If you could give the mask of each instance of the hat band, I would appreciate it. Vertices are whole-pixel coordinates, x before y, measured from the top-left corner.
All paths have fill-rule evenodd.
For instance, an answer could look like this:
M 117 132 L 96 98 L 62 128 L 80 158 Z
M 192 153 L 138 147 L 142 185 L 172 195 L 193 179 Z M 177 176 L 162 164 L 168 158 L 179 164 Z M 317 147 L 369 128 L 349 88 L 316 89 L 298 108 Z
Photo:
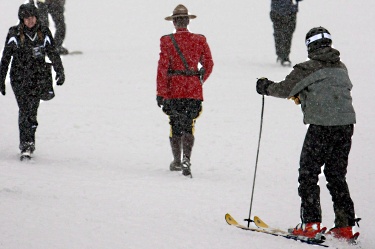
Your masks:
M 321 33 L 317 34 L 307 39 L 306 40 L 306 46 L 307 46 L 313 42 L 317 40 L 325 38 L 328 39 L 332 40 L 331 37 L 331 35 L 327 33 Z

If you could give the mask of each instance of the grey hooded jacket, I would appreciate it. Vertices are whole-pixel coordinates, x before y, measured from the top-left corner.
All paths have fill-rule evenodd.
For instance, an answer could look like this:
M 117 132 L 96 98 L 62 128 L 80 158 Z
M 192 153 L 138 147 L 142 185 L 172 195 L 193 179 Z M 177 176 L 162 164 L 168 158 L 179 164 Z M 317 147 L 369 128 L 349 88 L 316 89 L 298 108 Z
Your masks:
M 295 65 L 291 73 L 282 81 L 278 83 L 272 82 L 267 89 L 268 95 L 283 98 L 298 97 L 301 103 L 301 107 L 304 115 L 304 123 L 326 126 L 332 126 L 354 124 L 356 121 L 355 112 L 353 107 L 351 94 L 352 84 L 350 80 L 346 66 L 340 60 L 340 52 L 330 47 L 326 47 L 313 51 L 309 55 L 310 60 L 299 64 Z

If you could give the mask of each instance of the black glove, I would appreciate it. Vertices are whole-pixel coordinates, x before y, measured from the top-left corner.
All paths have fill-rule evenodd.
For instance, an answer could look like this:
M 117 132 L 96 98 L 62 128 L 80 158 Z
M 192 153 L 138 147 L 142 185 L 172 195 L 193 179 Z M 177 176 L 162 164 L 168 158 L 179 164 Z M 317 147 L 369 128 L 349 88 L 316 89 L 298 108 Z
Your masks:
M 63 83 L 65 82 L 65 76 L 64 72 L 60 73 L 62 72 L 58 73 L 57 73 L 55 78 L 56 82 L 56 84 L 60 86 L 64 84 Z
M 204 78 L 205 70 L 202 66 L 199 71 L 199 78 L 202 85 L 203 85 L 204 81 Z
M 258 94 L 264 95 L 268 95 L 268 88 L 269 86 L 272 82 L 267 79 L 262 77 L 263 78 L 258 79 L 256 85 L 256 90 Z
M 164 98 L 161 96 L 157 96 L 156 99 L 158 107 L 161 108 L 164 104 Z
M 1 83 L 3 84 L 0 83 L 0 89 L 1 94 L 5 96 L 6 93 L 5 88 L 5 83 Z
M 169 116 L 173 114 L 171 110 L 171 104 L 172 106 L 171 102 L 174 100 L 168 99 L 164 99 L 163 104 L 162 110 L 165 114 L 169 115 Z

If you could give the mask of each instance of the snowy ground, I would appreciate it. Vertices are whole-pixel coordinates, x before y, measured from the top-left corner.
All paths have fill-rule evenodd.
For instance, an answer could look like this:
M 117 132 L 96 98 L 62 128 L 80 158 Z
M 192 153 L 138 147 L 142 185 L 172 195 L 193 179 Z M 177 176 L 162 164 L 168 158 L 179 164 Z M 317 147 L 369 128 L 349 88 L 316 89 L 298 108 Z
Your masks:
M 229 226 L 224 222 L 224 216 L 228 211 L 240 222 L 248 216 L 260 122 L 261 98 L 255 91 L 256 77 L 265 76 L 273 80 L 281 80 L 291 70 L 275 64 L 272 24 L 269 17 L 270 1 L 187 1 L 183 2 L 197 18 L 190 23 L 191 32 L 206 34 L 216 66 L 205 86 L 204 112 L 196 124 L 196 142 L 192 158 L 194 178 L 189 179 L 168 170 L 171 155 L 168 138 L 169 127 L 167 117 L 157 108 L 155 98 L 155 83 L 160 37 L 173 31 L 172 24 L 163 20 L 180 1 L 134 1 L 68 0 L 66 6 L 67 37 L 65 44 L 69 50 L 82 50 L 84 55 L 63 57 L 67 82 L 61 87 L 56 87 L 56 99 L 40 105 L 35 162 L 22 164 L 18 159 L 17 105 L 8 80 L 6 97 L 0 96 L 1 119 L 0 173 L 0 249 L 29 249 L 52 248 L 56 249 L 147 248 L 311 248 L 311 246 L 271 236 L 243 231 Z M 373 41 L 375 37 L 373 26 L 375 2 L 369 0 L 359 1 L 301 1 L 291 55 L 292 63 L 304 61 L 307 57 L 304 39 L 306 32 L 314 26 L 324 26 L 332 33 L 335 48 L 339 49 L 350 73 L 354 88 L 352 93 L 357 114 L 357 119 L 347 178 L 358 217 L 362 217 L 360 242 L 363 249 L 375 248 L 374 207 L 374 129 L 373 70 L 375 65 Z M 266 97 L 264 122 L 252 215 L 258 215 L 276 227 L 287 228 L 299 223 L 299 198 L 297 194 L 297 174 L 299 156 L 306 128 L 303 124 L 301 110 L 290 101 Z M 0 38 L 4 41 L 9 27 L 16 24 L 18 8 L 22 1 L 0 1 Z M 322 176 L 322 202 L 324 225 L 331 228 L 334 219 L 331 201 Z M 334 242 L 328 241 L 337 248 L 357 248 Z

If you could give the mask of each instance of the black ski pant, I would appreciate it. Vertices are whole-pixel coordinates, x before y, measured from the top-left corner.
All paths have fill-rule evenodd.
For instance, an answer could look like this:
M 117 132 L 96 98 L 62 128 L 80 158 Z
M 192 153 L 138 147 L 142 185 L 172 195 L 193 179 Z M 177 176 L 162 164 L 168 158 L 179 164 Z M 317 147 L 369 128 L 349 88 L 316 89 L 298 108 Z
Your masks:
M 327 187 L 332 198 L 335 217 L 335 227 L 355 226 L 355 215 L 354 206 L 346 180 L 348 161 L 348 157 L 351 147 L 351 138 L 353 134 L 354 125 L 334 126 L 328 126 L 310 125 L 305 138 L 300 159 L 299 178 L 298 177 L 299 185 L 298 191 L 301 198 L 301 219 L 303 223 L 316 222 L 321 222 L 320 188 L 318 184 L 321 168 L 324 164 L 324 172 L 327 182 Z
M 289 55 L 291 50 L 292 37 L 296 27 L 296 13 L 288 15 L 281 15 L 271 10 L 270 15 L 271 21 L 273 22 L 274 34 L 275 45 L 276 51 L 276 55 L 281 59 L 289 59 Z
M 194 135 L 194 131 L 196 119 L 198 118 L 202 110 L 202 101 L 194 99 L 172 99 L 166 100 L 162 110 L 169 116 L 171 128 L 170 137 L 177 136 L 181 136 L 185 134 L 190 134 Z
M 18 118 L 19 129 L 20 143 L 19 147 L 21 151 L 25 149 L 29 148 L 30 144 L 32 144 L 32 150 L 36 149 L 35 148 L 35 134 L 38 124 L 37 119 L 37 115 L 38 109 L 40 102 L 40 97 L 33 95 L 16 95 L 16 98 L 19 109 L 19 120 Z
M 61 46 L 62 46 L 64 40 L 66 35 L 66 27 L 64 15 L 65 8 L 64 7 L 65 1 L 50 1 L 45 3 L 37 2 L 37 3 L 39 11 L 39 19 L 42 25 L 48 27 L 49 25 L 48 14 L 50 14 L 55 25 L 56 30 L 54 36 L 55 45 L 57 48 Z

